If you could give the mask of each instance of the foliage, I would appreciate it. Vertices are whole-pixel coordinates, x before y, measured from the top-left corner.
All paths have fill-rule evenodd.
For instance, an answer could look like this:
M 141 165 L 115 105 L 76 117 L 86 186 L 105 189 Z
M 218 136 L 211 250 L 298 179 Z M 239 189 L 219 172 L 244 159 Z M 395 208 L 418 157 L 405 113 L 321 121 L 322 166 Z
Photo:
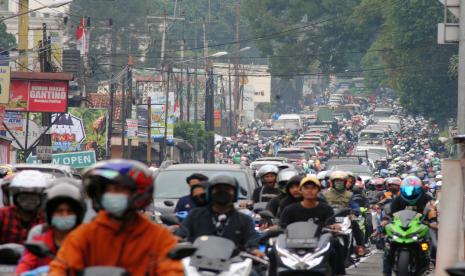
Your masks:
M 390 86 L 397 90 L 402 104 L 411 112 L 415 114 L 422 114 L 440 120 L 455 116 L 456 104 L 457 80 L 448 74 L 449 61 L 452 55 L 456 53 L 457 49 L 456 45 L 437 45 L 437 23 L 442 21 L 443 13 L 443 8 L 439 2 L 435 2 L 416 0 L 405 1 L 389 0 L 383 2 L 382 16 L 384 21 L 378 32 L 378 37 L 372 47 L 383 46 L 379 51 L 369 52 L 363 57 L 370 61 L 370 56 L 379 61 L 383 69 L 377 76 L 370 71 L 371 75 L 366 72 L 365 76 L 371 81 L 383 84 L 384 74 L 388 76 Z
M 207 132 L 205 130 L 204 124 L 199 122 L 197 126 L 197 134 L 195 130 L 196 126 L 194 122 L 182 121 L 178 121 L 174 126 L 174 137 L 183 139 L 189 142 L 193 147 L 195 144 L 195 137 L 197 137 L 197 142 L 198 150 L 200 151 L 204 149 L 207 142 L 208 137 L 213 135 L 213 133 Z
M 0 51 L 4 52 L 2 51 L 8 50 L 16 46 L 16 41 L 14 35 L 11 34 L 6 32 L 6 25 L 2 22 L 0 22 Z

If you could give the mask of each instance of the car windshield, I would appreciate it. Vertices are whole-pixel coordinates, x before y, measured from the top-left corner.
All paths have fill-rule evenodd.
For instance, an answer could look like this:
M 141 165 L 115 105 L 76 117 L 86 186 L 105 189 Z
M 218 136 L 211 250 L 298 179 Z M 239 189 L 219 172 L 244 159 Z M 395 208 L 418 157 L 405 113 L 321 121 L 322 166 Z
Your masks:
M 205 175 L 209 178 L 221 172 L 217 170 L 200 171 L 202 170 L 165 170 L 167 171 L 162 171 L 156 176 L 155 183 L 155 187 L 154 198 L 179 198 L 189 194 L 189 187 L 186 182 L 187 177 L 194 173 L 200 173 Z M 249 191 L 248 179 L 246 173 L 242 171 L 226 171 L 231 175 L 236 178 L 242 188 L 241 189 L 240 198 L 246 198 L 251 191 Z
M 371 171 L 370 170 L 367 166 L 359 165 L 339 165 L 335 167 L 337 170 L 348 171 L 358 175 L 371 175 Z
M 259 133 L 258 134 L 260 137 L 267 138 L 275 136 L 276 136 L 280 133 L 276 130 L 259 130 Z
M 15 168 L 16 171 L 36 170 L 37 170 L 41 172 L 41 173 L 48 174 L 50 177 L 55 178 L 60 178 L 67 177 L 67 175 L 63 172 L 59 170 L 53 169 L 42 168 L 26 167 L 17 168 L 19 167 Z
M 301 159 L 305 159 L 305 152 L 289 151 L 290 152 L 280 151 L 282 152 L 278 152 L 277 155 L 279 157 L 283 157 L 294 160 Z

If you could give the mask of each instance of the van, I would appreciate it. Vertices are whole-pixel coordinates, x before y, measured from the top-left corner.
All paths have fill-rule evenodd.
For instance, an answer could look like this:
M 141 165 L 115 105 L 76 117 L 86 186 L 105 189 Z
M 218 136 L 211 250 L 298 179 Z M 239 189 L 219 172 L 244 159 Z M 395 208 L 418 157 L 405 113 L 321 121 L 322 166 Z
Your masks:
M 297 114 L 283 114 L 275 121 L 273 121 L 273 125 L 272 123 L 274 129 L 284 129 L 297 130 L 302 129 L 303 125 L 303 123 L 301 117 Z

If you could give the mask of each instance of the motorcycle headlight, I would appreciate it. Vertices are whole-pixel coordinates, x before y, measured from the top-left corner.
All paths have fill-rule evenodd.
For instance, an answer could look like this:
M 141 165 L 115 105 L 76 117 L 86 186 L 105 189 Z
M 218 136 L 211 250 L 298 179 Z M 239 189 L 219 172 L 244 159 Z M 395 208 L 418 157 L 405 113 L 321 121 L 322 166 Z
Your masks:
M 285 249 L 278 246 L 276 246 L 276 250 L 281 260 L 284 264 L 285 265 L 291 268 L 295 268 L 295 267 L 299 262 L 299 260 L 293 256 L 292 255 L 289 251 Z
M 308 269 L 310 269 L 317 265 L 321 263 L 321 262 L 324 257 L 323 255 L 330 249 L 330 244 L 329 242 L 326 246 L 320 249 L 317 249 L 315 252 L 311 253 L 308 254 L 303 257 L 303 261 L 309 266 Z

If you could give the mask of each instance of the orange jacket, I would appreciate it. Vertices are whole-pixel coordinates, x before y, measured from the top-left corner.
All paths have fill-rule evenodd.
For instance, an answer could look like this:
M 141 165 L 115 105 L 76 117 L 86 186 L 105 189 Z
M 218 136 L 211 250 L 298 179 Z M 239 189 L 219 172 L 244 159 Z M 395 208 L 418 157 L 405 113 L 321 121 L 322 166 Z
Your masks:
M 162 226 L 155 224 L 139 213 L 133 222 L 128 224 L 123 232 L 118 233 L 120 223 L 110 219 L 105 211 L 100 211 L 95 219 L 91 222 L 80 226 L 68 235 L 60 249 L 56 258 L 50 265 L 50 275 L 66 275 L 66 271 L 76 271 L 91 266 L 113 266 L 125 268 L 134 276 L 143 275 L 184 275 L 181 262 L 166 258 L 167 253 L 175 246 L 177 241 L 171 233 Z

